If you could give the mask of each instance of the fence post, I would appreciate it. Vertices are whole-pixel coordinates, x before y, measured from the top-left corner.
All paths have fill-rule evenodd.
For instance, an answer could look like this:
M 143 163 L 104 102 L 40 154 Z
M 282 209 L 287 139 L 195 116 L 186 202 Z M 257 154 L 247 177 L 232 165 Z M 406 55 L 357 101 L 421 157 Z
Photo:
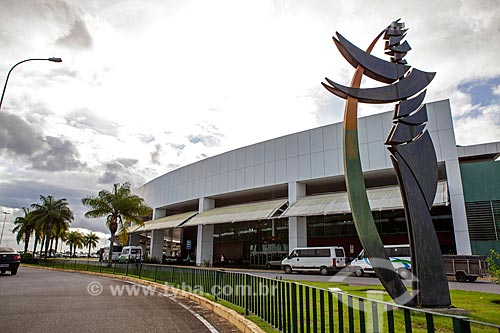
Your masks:
M 453 322 L 454 332 L 457 333 L 469 333 L 471 332 L 470 323 L 467 319 L 469 318 L 461 316 L 455 316 L 457 317 L 453 317 Z
M 291 284 L 291 309 L 292 311 L 291 316 L 291 320 L 293 327 L 293 331 L 294 333 L 298 333 L 298 322 L 297 317 L 298 319 L 297 312 L 297 282 L 296 284 L 295 282 Z
M 245 296 L 244 302 L 245 312 L 245 316 L 248 316 L 249 314 L 249 299 L 248 290 L 250 287 L 249 278 L 249 274 L 247 273 L 245 273 L 245 289 L 244 298 Z
M 218 288 L 219 286 L 219 282 L 220 276 L 219 278 L 220 272 L 219 270 L 216 270 L 215 286 L 214 291 L 214 296 L 216 303 L 218 299 L 218 296 L 217 296 L 220 289 Z
M 126 264 L 126 276 L 128 276 L 129 265 L 129 261 L 127 259 Z
M 158 266 L 155 266 L 154 278 L 154 282 L 157 282 L 157 276 Z

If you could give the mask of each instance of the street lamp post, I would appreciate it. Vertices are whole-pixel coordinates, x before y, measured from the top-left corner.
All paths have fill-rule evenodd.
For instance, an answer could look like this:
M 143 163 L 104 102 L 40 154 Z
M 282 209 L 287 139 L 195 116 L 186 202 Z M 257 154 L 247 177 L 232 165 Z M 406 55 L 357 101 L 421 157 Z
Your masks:
M 17 66 L 25 62 L 37 60 L 49 61 L 54 62 L 62 62 L 62 59 L 60 58 L 50 57 L 52 58 L 36 58 L 28 59 L 21 61 L 17 63 L 9 70 L 4 86 L 0 101 L 0 111 L 1 109 L 1 108 L 5 92 L 10 75 L 13 69 Z
M 5 212 L 4 210 L 3 215 L 4 213 L 4 219 L 1 233 L 0 238 L 0 245 L 1 245 L 3 237 L 4 227 L 5 229 L 6 218 L 8 214 L 10 214 L 9 212 Z

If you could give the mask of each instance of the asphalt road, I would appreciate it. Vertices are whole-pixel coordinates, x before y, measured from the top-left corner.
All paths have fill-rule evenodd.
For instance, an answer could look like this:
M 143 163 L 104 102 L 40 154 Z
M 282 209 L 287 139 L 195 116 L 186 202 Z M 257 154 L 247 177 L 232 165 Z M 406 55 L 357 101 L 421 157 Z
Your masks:
M 301 281 L 309 281 L 332 282 L 346 283 L 350 285 L 357 285 L 361 286 L 366 285 L 381 285 L 380 281 L 374 276 L 368 276 L 358 277 L 352 276 L 350 272 L 340 272 L 334 275 L 323 276 L 317 273 L 297 274 L 298 273 L 286 274 L 280 270 L 236 270 L 236 271 L 249 273 L 263 277 L 274 278 L 278 278 Z M 500 294 L 500 285 L 491 282 L 487 279 L 479 279 L 474 283 L 466 282 L 462 283 L 454 281 L 454 278 L 449 278 L 449 286 L 450 290 L 455 290 L 474 291 Z M 404 284 L 411 287 L 411 280 L 404 280 Z
M 178 297 L 173 299 L 163 293 L 153 293 L 151 289 L 145 292 L 124 281 L 90 275 L 24 267 L 20 267 L 18 275 L 12 277 L 9 273 L 0 275 L 0 332 L 169 332 L 212 332 L 238 332 L 235 328 L 225 320 L 191 301 Z M 128 296 L 126 286 L 135 291 Z M 115 295 L 119 289 L 124 290 L 122 296 Z

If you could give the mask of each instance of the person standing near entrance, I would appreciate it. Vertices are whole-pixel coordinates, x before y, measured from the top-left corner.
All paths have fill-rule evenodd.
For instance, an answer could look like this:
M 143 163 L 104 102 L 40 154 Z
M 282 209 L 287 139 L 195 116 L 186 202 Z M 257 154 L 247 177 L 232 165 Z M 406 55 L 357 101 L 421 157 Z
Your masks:
M 220 261 L 221 268 L 222 267 L 224 267 L 225 262 L 225 258 L 224 254 L 221 254 Z
M 137 266 L 138 266 L 142 263 L 141 262 L 142 257 L 141 250 L 137 250 L 136 254 L 135 255 L 135 261 Z

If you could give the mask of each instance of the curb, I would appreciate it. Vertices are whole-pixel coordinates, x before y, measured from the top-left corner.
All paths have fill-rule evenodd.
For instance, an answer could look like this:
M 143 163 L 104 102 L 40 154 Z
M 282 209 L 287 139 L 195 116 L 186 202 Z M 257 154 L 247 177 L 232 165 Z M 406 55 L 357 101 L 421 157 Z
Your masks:
M 34 266 L 30 265 L 27 267 L 50 270 L 54 270 L 75 273 L 83 273 L 83 274 L 100 276 L 124 280 L 144 285 L 164 288 L 164 290 L 181 297 L 187 298 L 196 302 L 202 306 L 218 315 L 232 324 L 242 333 L 266 333 L 258 325 L 233 310 L 199 295 L 182 290 L 168 285 L 140 279 L 132 277 L 112 274 L 88 271 L 83 271 L 46 267 Z

